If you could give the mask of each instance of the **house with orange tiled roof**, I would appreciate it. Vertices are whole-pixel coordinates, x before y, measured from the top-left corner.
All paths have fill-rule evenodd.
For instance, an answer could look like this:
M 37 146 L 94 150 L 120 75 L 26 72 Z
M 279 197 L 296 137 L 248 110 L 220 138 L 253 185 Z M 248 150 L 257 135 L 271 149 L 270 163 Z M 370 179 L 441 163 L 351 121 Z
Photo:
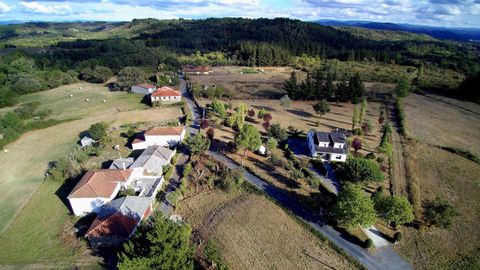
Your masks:
M 89 228 L 85 236 L 89 241 L 92 247 L 109 246 L 116 246 L 128 240 L 134 233 L 140 222 L 149 216 L 153 207 L 153 198 L 137 196 L 126 196 L 113 200 L 102 207 L 95 219 Z
M 140 84 L 131 86 L 131 92 L 134 93 L 146 95 L 153 93 L 156 89 L 156 86 L 148 83 L 142 83 L 144 84 Z
M 73 213 L 78 216 L 82 216 L 94 212 L 98 212 L 101 207 L 115 198 L 122 187 L 127 187 L 136 178 L 141 177 L 141 171 L 132 169 L 121 170 L 115 169 L 100 169 L 100 170 L 87 171 L 67 197 L 69 201 Z
M 185 126 L 178 126 L 176 127 L 153 127 L 149 129 L 144 132 L 137 134 L 131 145 L 133 150 L 141 149 L 145 149 L 149 146 L 169 146 L 167 147 L 175 146 L 184 139 L 186 132 Z
M 180 91 L 167 86 L 164 86 L 159 88 L 155 91 L 151 93 L 150 98 L 152 104 L 161 103 L 173 103 L 180 102 L 182 97 Z

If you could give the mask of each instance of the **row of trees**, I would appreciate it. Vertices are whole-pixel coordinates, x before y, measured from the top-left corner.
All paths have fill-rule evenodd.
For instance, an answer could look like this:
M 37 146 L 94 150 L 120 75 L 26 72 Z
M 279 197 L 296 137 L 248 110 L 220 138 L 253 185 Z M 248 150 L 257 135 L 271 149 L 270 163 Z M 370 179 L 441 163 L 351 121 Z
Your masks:
M 295 72 L 292 72 L 290 78 L 285 81 L 283 88 L 289 97 L 295 100 L 311 100 L 334 99 L 343 102 L 350 101 L 355 104 L 359 102 L 364 95 L 365 91 L 365 88 L 361 79 L 358 73 L 348 79 L 343 75 L 339 82 L 335 83 L 335 79 L 332 73 L 325 74 L 322 70 L 318 69 L 311 76 L 308 72 L 306 80 L 299 83 Z

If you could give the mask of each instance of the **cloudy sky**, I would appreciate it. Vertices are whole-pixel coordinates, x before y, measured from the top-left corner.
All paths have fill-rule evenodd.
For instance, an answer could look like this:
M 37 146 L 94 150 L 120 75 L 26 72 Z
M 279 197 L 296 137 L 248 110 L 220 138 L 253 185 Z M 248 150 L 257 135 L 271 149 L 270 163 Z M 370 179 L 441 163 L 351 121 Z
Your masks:
M 160 19 L 183 18 L 228 17 L 247 17 L 251 18 L 264 17 L 287 17 L 305 20 L 329 19 L 348 20 L 365 20 L 442 26 L 471 27 L 480 28 L 480 0 L 203 0 L 139 0 L 135 1 L 123 0 L 75 0 L 65 1 L 57 0 L 43 1 L 39 0 L 35 1 L 27 0 L 22 1 L 0 0 L 0 20 L 35 20 L 52 21 L 85 20 L 127 21 L 137 18 L 156 18 Z

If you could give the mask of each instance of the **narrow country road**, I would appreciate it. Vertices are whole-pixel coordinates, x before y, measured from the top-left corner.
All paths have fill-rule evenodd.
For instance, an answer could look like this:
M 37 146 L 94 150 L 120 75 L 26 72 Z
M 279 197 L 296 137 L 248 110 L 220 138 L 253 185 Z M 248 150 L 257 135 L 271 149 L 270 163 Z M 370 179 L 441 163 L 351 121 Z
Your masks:
M 248 172 L 245 172 L 245 179 L 252 184 L 264 192 L 278 203 L 308 224 L 314 229 L 322 234 L 352 257 L 369 269 L 376 270 L 408 270 L 413 268 L 410 264 L 396 253 L 391 246 L 380 248 L 374 253 L 370 253 L 363 248 L 355 244 L 348 239 L 348 236 L 341 233 L 325 223 L 320 216 L 299 204 L 296 200 L 282 190 L 271 185 L 259 178 Z M 190 127 L 190 133 L 197 133 L 202 109 L 193 101 L 189 93 L 187 92 L 185 80 L 182 77 L 180 86 L 184 99 L 192 112 L 193 121 Z M 238 164 L 226 157 L 221 153 L 209 150 L 207 154 L 211 155 L 216 160 L 223 163 L 229 168 L 239 168 Z M 169 204 L 164 199 L 162 203 Z
M 181 171 L 183 170 L 183 166 L 187 163 L 189 159 L 189 155 L 187 154 L 185 149 L 179 149 L 179 154 L 175 168 L 168 182 L 168 185 L 163 193 L 159 204 L 156 208 L 163 213 L 166 217 L 170 217 L 174 209 L 172 205 L 168 200 L 168 195 L 173 192 L 177 189 L 179 185 L 179 181 L 181 177 Z M 188 132 L 192 135 L 198 133 L 199 129 L 199 120 L 201 116 L 201 108 L 198 107 L 192 99 L 190 94 L 187 90 L 186 82 L 181 76 L 180 81 L 180 90 L 182 93 L 183 100 L 187 103 L 187 105 L 192 113 L 192 122 L 188 128 Z

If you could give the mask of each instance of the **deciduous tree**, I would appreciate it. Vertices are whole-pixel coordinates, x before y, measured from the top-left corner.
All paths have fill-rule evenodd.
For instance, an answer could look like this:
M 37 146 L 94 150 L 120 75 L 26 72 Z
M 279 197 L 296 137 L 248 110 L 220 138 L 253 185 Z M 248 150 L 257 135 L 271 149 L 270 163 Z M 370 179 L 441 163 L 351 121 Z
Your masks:
M 292 101 L 291 100 L 288 95 L 284 95 L 281 99 L 280 97 L 280 102 L 281 106 L 285 109 L 283 110 L 286 111 L 286 109 L 290 107 Z
M 246 150 L 254 151 L 258 150 L 262 142 L 260 133 L 259 132 L 254 126 L 246 124 L 240 130 L 236 135 L 235 138 L 235 143 L 239 146 L 244 149 L 244 151 L 243 157 L 244 159 L 246 155 Z M 243 164 L 243 159 L 242 160 L 242 166 Z
M 339 193 L 336 205 L 334 206 L 333 211 L 338 224 L 344 227 L 351 229 L 357 227 L 357 226 L 366 227 L 373 225 L 376 219 L 376 214 L 373 202 L 358 185 L 348 184 Z

